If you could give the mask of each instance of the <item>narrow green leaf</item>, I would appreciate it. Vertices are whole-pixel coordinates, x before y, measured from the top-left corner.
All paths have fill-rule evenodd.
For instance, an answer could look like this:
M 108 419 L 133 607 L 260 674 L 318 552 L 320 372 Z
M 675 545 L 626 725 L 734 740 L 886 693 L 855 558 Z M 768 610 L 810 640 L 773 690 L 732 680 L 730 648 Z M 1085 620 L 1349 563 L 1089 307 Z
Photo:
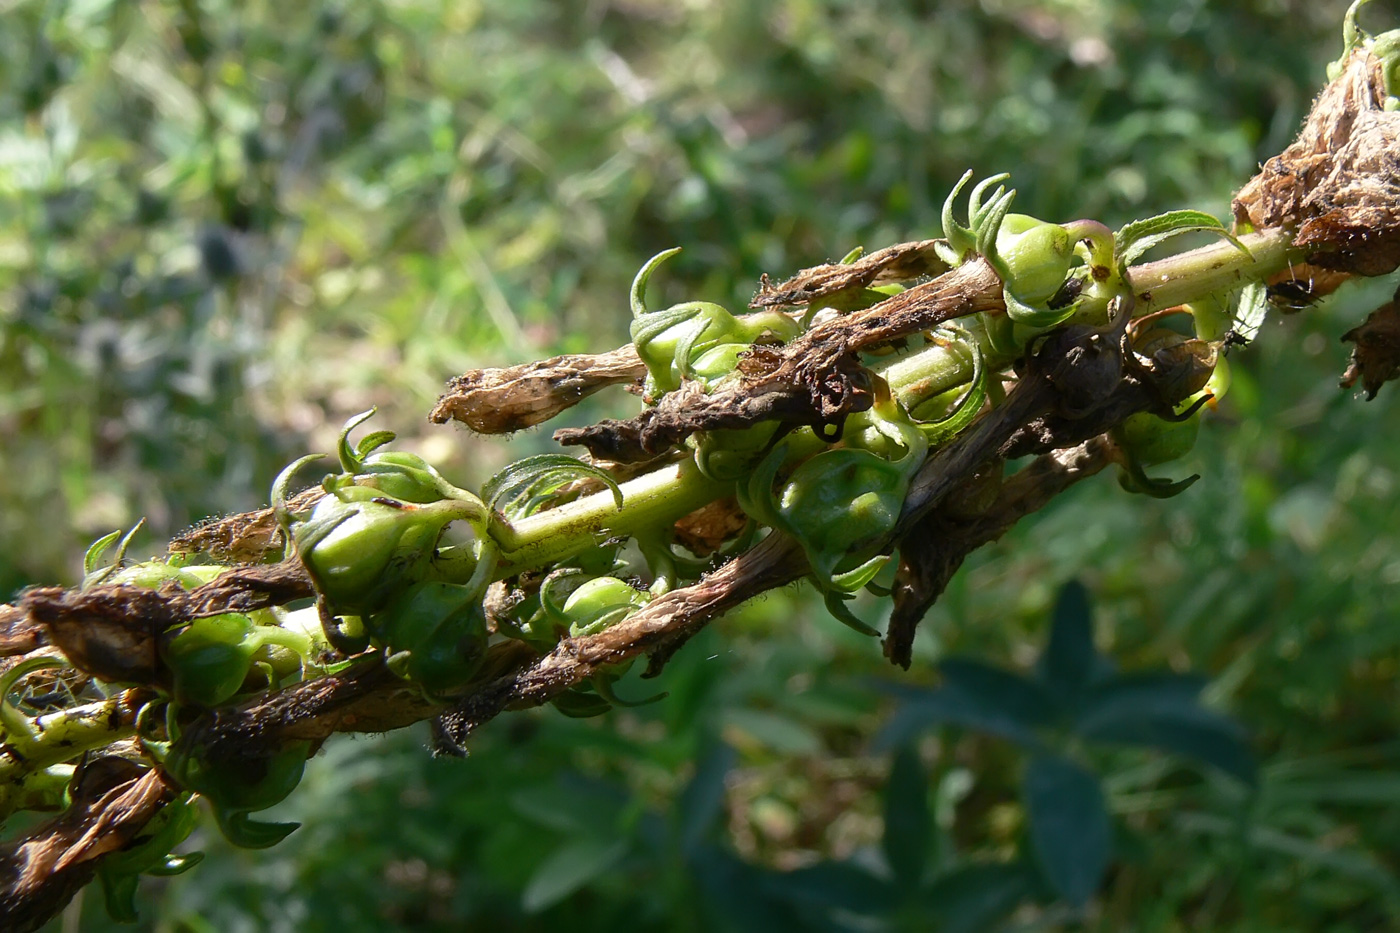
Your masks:
M 733 748 L 722 742 L 714 742 L 697 762 L 695 774 L 682 792 L 677 803 L 677 812 L 681 820 L 678 830 L 678 841 L 683 852 L 694 852 L 717 819 L 723 806 L 726 778 L 738 758 Z
M 814 907 L 848 912 L 861 915 L 878 915 L 887 909 L 896 896 L 888 884 L 857 865 L 847 862 L 825 861 L 805 868 L 768 875 L 763 879 L 763 886 L 770 893 L 789 902 L 810 909 Z
M 1115 260 L 1120 267 L 1130 265 L 1153 247 L 1175 236 L 1195 232 L 1209 232 L 1226 239 L 1247 254 L 1249 250 L 1211 214 L 1194 210 L 1169 211 L 1144 220 L 1129 222 L 1115 234 Z
M 1146 747 L 1182 756 L 1217 768 L 1248 784 L 1257 781 L 1257 764 L 1249 746 L 1248 734 L 1242 726 L 1231 718 L 1197 705 L 1175 705 L 1163 700 L 1157 708 L 1147 708 L 1145 703 L 1135 711 L 1129 702 L 1102 706 L 1076 726 L 1079 734 L 1092 741 Z
M 1070 760 L 1057 755 L 1038 755 L 1029 761 L 1023 784 L 1023 796 L 1028 817 L 1031 846 L 1042 874 L 1055 892 L 1072 906 L 1083 907 L 1098 889 L 1111 855 L 1112 827 L 1098 778 Z
M 925 869 L 932 833 L 932 822 L 928 804 L 927 778 L 916 750 L 912 745 L 905 745 L 894 756 L 884 796 L 884 830 L 882 838 L 882 849 L 900 890 L 910 891 L 919 885 Z
M 1104 662 L 1094 647 L 1090 598 L 1087 588 L 1077 580 L 1071 580 L 1062 587 L 1052 613 L 1050 636 L 1039 666 L 1039 674 L 1045 684 L 1073 703 L 1102 671 Z
M 1039 749 L 1042 745 L 1035 731 L 1055 722 L 1060 713 L 1060 705 L 1056 697 L 1038 682 L 968 659 L 953 658 L 943 662 L 939 668 L 944 676 L 944 685 L 933 689 L 882 684 L 880 688 L 903 701 L 894 716 L 873 742 L 877 751 L 890 749 L 906 742 L 923 729 L 940 724 L 955 725 L 1007 739 L 1030 749 Z
M 555 852 L 540 865 L 528 882 L 522 894 L 522 908 L 528 913 L 538 913 L 558 903 L 612 869 L 627 853 L 630 840 L 593 838 L 584 837 L 567 843 Z
M 968 864 L 941 875 L 924 891 L 922 899 L 931 918 L 937 920 L 934 929 L 940 933 L 981 933 L 998 928 L 997 924 L 1033 895 L 1037 883 L 1032 870 L 1022 861 L 1005 864 Z

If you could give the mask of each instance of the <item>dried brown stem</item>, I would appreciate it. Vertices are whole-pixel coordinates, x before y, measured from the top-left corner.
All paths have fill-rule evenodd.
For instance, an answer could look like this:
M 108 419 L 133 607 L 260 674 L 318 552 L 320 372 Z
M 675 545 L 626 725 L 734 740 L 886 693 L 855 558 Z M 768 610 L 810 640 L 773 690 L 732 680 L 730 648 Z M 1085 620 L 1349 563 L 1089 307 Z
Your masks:
M 71 897 L 92 879 L 99 858 L 130 843 L 161 808 L 179 793 L 159 769 L 146 768 L 118 757 L 99 758 L 83 769 L 72 789 L 72 804 L 64 814 L 0 848 L 0 928 L 17 933 L 39 929 L 70 901 Z
M 455 419 L 482 434 L 509 433 L 543 423 L 602 388 L 621 383 L 639 383 L 647 371 L 631 344 L 602 354 L 565 355 L 503 369 L 474 370 L 449 380 L 448 389 L 429 415 L 429 420 L 440 424 Z

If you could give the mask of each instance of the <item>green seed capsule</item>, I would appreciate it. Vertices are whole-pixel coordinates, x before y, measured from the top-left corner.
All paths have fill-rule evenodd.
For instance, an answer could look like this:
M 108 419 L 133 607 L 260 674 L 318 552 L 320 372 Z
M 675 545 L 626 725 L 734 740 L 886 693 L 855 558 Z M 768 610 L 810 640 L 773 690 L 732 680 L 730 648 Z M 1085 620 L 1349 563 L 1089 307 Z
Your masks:
M 624 581 L 614 577 L 605 576 L 595 578 L 586 582 L 573 591 L 563 605 L 562 612 L 569 621 L 569 634 L 574 637 L 596 634 L 619 621 L 648 602 L 648 594 L 639 591 Z
M 401 676 L 421 685 L 429 694 L 437 694 L 465 684 L 480 668 L 489 637 L 480 595 L 467 587 L 443 582 L 429 581 L 414 586 L 397 598 L 389 608 L 369 620 L 368 627 L 372 635 L 383 643 L 390 667 Z
M 1115 441 L 1143 467 L 1155 466 L 1173 461 L 1185 456 L 1193 449 L 1199 433 L 1200 419 L 1198 414 L 1179 422 L 1168 421 L 1146 411 L 1129 416 L 1114 432 Z
M 1019 299 L 1028 305 L 1043 306 L 1058 292 L 1068 276 L 1074 253 L 1074 243 L 1064 227 L 1021 214 L 1007 214 L 997 235 L 996 248 L 1005 269 L 997 270 L 1002 274 L 1007 288 Z

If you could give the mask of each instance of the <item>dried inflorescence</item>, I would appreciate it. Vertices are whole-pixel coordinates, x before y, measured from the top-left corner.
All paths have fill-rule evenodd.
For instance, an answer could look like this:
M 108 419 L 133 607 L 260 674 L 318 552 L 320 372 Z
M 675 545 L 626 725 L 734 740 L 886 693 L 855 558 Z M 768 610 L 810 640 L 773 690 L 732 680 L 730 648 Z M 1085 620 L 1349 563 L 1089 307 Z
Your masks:
M 429 418 L 496 434 L 538 425 L 606 386 L 642 387 L 650 404 L 639 416 L 555 434 L 592 452 L 596 465 L 538 463 L 482 499 L 450 485 L 417 457 L 387 450 L 384 431 L 340 448 L 344 473 L 269 508 L 204 524 L 177 538 L 171 550 L 238 565 L 202 586 L 173 582 L 149 589 L 90 577 L 84 589 L 34 588 L 0 611 L 0 652 L 10 673 L 61 652 L 72 666 L 103 680 L 132 685 L 112 706 L 113 736 L 142 735 L 115 754 L 97 757 L 78 775 L 69 811 L 0 851 L 0 911 L 9 929 L 37 926 L 90 878 L 96 859 L 129 841 L 182 787 L 213 798 L 216 772 L 236 771 L 232 799 L 282 768 L 293 786 L 307 755 L 334 732 L 382 731 L 434 718 L 439 751 L 460 752 L 472 731 L 502 712 L 572 697 L 585 682 L 603 692 L 611 669 L 645 655 L 652 675 L 708 621 L 759 593 L 817 573 L 831 606 L 850 592 L 834 585 L 899 551 L 884 655 L 908 668 L 917 626 L 966 556 L 1074 484 L 1115 464 L 1131 467 L 1136 491 L 1165 496 L 1184 486 L 1144 477 L 1121 427 L 1144 413 L 1165 425 L 1190 416 L 1226 342 L 1137 333 L 1131 306 L 1137 291 L 1109 230 L 1087 221 L 1062 227 L 1007 213 L 1012 196 L 991 180 L 974 190 L 957 246 L 926 239 L 806 270 L 778 285 L 764 279 L 746 317 L 700 301 L 652 313 L 643 302 L 649 265 L 632 290 L 636 346 L 466 374 L 453 380 Z M 1400 193 L 1396 115 L 1384 110 L 1383 70 L 1366 51 L 1356 51 L 1320 98 L 1300 138 L 1244 188 L 1234 204 L 1237 222 L 1294 244 L 1287 276 L 1272 282 L 1271 301 L 1301 307 L 1343 275 L 1387 272 L 1400 262 Z M 230 690 L 204 705 L 170 703 L 169 642 L 199 620 L 311 601 L 315 597 L 332 661 L 291 683 L 236 668 Z M 652 583 L 588 573 L 608 599 L 576 619 L 545 599 L 554 561 L 521 558 L 498 532 L 512 507 L 524 523 L 571 508 L 590 497 L 607 501 L 585 541 L 632 537 L 674 576 L 677 542 L 686 548 L 689 574 Z M 607 512 L 628 476 L 704 469 L 705 444 L 723 431 L 757 437 L 738 460 L 744 488 L 706 472 L 710 499 L 689 501 L 649 529 L 610 529 Z M 943 407 L 917 426 L 861 355 L 915 341 L 949 345 L 951 332 L 971 350 L 971 379 L 961 397 L 930 396 Z M 809 463 L 849 474 L 870 539 L 816 547 L 802 533 L 820 525 L 801 512 L 831 506 L 831 495 L 789 495 L 791 478 Z M 1360 380 L 1370 395 L 1400 367 L 1400 318 L 1394 301 L 1346 336 L 1358 345 L 1345 384 Z M 463 649 L 461 637 L 426 646 L 415 640 L 451 616 L 398 612 L 391 595 L 454 598 L 469 590 L 476 648 Z M 472 559 L 439 541 L 440 528 L 405 538 L 398 523 L 444 503 L 472 527 Z M 394 525 L 374 574 L 346 571 L 359 548 L 335 539 L 354 523 Z M 445 647 L 466 673 L 429 688 L 411 665 Z M 172 725 L 161 742 L 138 712 L 154 697 Z M 241 831 L 284 831 L 239 821 L 268 802 L 219 808 Z M 800 434 L 819 451 L 798 464 L 782 461 L 787 442 Z M 1082 292 L 1095 290 L 1109 317 L 1073 316 Z M 1046 257 L 1020 255 L 1032 230 L 1056 241 Z M 979 314 L 980 339 L 954 327 L 929 337 L 936 327 Z M 521 615 L 532 605 L 556 615 L 537 631 Z M 763 514 L 772 530 L 755 544 L 753 516 Z M 1305 284 L 1319 268 L 1335 277 L 1319 289 Z M 1017 230 L 1000 243 L 998 227 L 1010 216 Z M 1090 257 L 1066 279 L 1076 248 Z M 985 366 L 981 338 L 999 357 Z M 1006 462 L 1034 458 L 1008 477 Z M 367 631 L 337 629 L 351 616 Z M 1016 282 L 1028 268 L 1045 282 Z

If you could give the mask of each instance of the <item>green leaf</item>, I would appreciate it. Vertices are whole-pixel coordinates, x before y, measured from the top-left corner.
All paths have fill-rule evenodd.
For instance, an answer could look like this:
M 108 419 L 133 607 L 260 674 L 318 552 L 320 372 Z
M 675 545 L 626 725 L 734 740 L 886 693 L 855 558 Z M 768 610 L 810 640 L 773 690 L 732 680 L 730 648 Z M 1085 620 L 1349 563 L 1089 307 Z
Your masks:
M 1164 676 L 1157 684 L 1147 683 L 1111 685 L 1094 699 L 1076 725 L 1076 731 L 1087 740 L 1153 748 L 1185 757 L 1217 768 L 1248 784 L 1257 781 L 1257 764 L 1250 748 L 1247 731 L 1235 720 L 1199 705 L 1193 697 L 1187 699 L 1188 683 L 1172 686 Z
M 930 917 L 936 920 L 934 928 L 939 933 L 984 933 L 995 928 L 997 924 L 1033 895 L 1036 885 L 1035 875 L 1023 861 L 1004 864 L 968 864 L 941 875 L 923 892 L 921 899 Z
M 1023 785 L 1023 796 L 1028 818 L 1031 845 L 1041 872 L 1056 893 L 1073 906 L 1083 907 L 1097 890 L 1111 856 L 1112 828 L 1098 778 L 1068 759 L 1055 755 L 1037 755 L 1028 763 Z
M 1039 665 L 1040 678 L 1049 687 L 1072 702 L 1103 672 L 1105 662 L 1096 651 L 1093 641 L 1092 614 L 1089 594 L 1085 586 L 1077 580 L 1071 580 L 1061 588 L 1052 615 L 1050 637 Z
M 679 815 L 678 840 L 683 852 L 695 852 L 703 838 L 718 818 L 723 807 L 726 777 L 736 762 L 737 755 L 733 748 L 722 742 L 714 742 L 697 762 L 695 774 L 682 792 L 676 804 L 676 811 Z
M 884 798 L 884 830 L 882 838 L 882 848 L 899 890 L 910 890 L 918 886 L 924 873 L 932 832 L 932 823 L 928 803 L 927 779 L 917 752 L 912 745 L 906 745 L 897 752 L 893 760 Z
M 481 498 L 490 508 L 497 509 L 513 518 L 532 514 L 548 501 L 559 489 L 579 478 L 590 478 L 600 481 L 612 492 L 615 503 L 620 510 L 623 506 L 623 495 L 616 480 L 604 470 L 564 454 L 541 454 L 520 460 L 508 466 L 489 479 L 482 487 Z
M 1195 232 L 1210 232 L 1227 240 L 1248 255 L 1248 249 L 1211 214 L 1194 210 L 1180 210 L 1168 212 L 1142 220 L 1128 223 L 1115 233 L 1115 261 L 1121 267 L 1130 265 L 1150 249 L 1175 236 Z
M 1034 730 L 1052 725 L 1060 714 L 1060 704 L 1057 698 L 1040 683 L 974 660 L 954 658 L 944 662 L 938 667 L 945 677 L 943 686 L 931 689 L 882 684 L 881 689 L 901 699 L 902 705 L 891 722 L 876 739 L 876 749 L 885 749 L 902 743 L 922 729 L 939 724 L 949 724 L 1004 738 L 1031 749 L 1040 749 L 1041 743 Z
M 522 894 L 522 908 L 528 913 L 537 913 L 554 905 L 609 871 L 627 854 L 630 840 L 591 838 L 585 837 L 565 844 L 542 863 L 531 877 Z
M 1246 343 L 1252 342 L 1260 330 L 1270 308 L 1267 287 L 1263 282 L 1252 282 L 1241 290 L 1232 323 L 1232 330 Z
M 808 867 L 791 871 L 774 873 L 764 878 L 764 888 L 773 895 L 798 905 L 843 911 L 863 915 L 878 915 L 887 909 L 896 896 L 888 884 L 857 865 L 849 862 L 824 861 Z

